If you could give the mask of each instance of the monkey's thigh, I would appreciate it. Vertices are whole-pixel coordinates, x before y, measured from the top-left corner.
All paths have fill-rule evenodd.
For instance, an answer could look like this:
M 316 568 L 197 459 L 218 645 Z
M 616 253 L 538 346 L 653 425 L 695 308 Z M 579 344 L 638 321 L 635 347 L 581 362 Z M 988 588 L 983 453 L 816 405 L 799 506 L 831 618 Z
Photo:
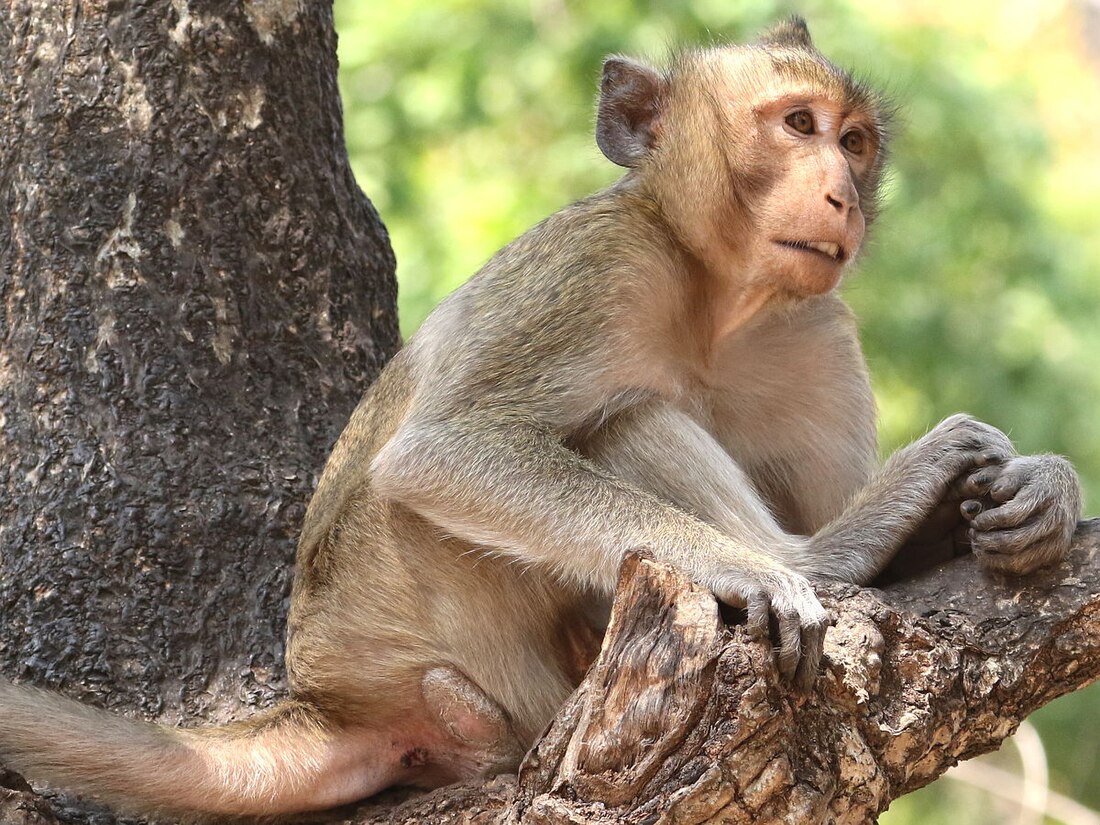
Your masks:
M 463 673 L 506 713 L 521 743 L 529 746 L 575 687 L 599 649 L 599 639 L 581 610 L 582 598 L 536 570 L 509 563 L 507 559 L 485 555 L 467 547 L 447 559 L 452 575 L 445 579 L 451 586 L 448 593 L 440 593 L 440 603 L 450 605 L 436 614 L 435 630 L 439 641 L 440 662 Z
M 480 552 L 475 548 L 406 522 L 373 547 L 340 557 L 343 570 L 324 591 L 298 593 L 286 652 L 293 693 L 331 709 L 344 724 L 405 731 L 425 741 L 440 733 L 454 741 L 456 761 L 471 764 L 494 760 L 464 747 L 497 738 L 496 708 L 523 749 L 529 746 L 573 689 L 598 650 L 599 640 L 578 608 L 579 597 L 538 572 Z

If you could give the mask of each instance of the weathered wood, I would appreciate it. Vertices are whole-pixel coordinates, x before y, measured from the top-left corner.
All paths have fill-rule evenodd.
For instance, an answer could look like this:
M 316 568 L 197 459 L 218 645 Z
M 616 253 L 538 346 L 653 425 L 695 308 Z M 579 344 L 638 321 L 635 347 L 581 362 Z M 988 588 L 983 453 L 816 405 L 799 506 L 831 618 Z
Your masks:
M 41 797 L 35 794 L 31 788 L 19 775 L 0 768 L 0 822 L 4 825 L 59 825 L 60 821 L 56 816 L 52 807 Z
M 885 590 L 836 587 L 824 595 L 837 623 L 828 632 L 822 676 L 810 694 L 797 694 L 779 680 L 768 643 L 749 640 L 740 627 L 723 627 L 714 598 L 664 566 L 635 556 L 625 563 L 611 623 L 598 661 L 514 778 L 444 789 L 397 805 L 372 804 L 347 821 L 357 823 L 500 822 L 510 824 L 612 823 L 690 825 L 697 823 L 870 823 L 898 796 L 926 785 L 958 761 L 996 748 L 1029 713 L 1057 697 L 1094 681 L 1100 673 L 1100 519 L 1081 524 L 1069 560 L 1026 580 L 989 576 L 967 557 Z

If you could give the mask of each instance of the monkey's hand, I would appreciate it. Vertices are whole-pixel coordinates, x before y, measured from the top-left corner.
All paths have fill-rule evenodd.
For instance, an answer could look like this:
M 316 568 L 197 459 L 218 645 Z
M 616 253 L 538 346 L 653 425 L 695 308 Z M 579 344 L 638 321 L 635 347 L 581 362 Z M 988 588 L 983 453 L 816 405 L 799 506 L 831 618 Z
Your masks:
M 1010 441 L 1001 431 L 962 413 L 948 417 L 922 438 L 893 454 L 879 474 L 849 504 L 845 511 L 812 537 L 813 558 L 824 560 L 825 566 L 819 565 L 820 578 L 883 585 L 903 579 L 955 556 L 956 536 L 965 540 L 966 525 L 959 509 L 964 498 L 956 488 L 975 469 L 1003 464 L 1016 454 Z
M 945 419 L 924 438 L 909 448 L 932 468 L 928 476 L 928 508 L 921 515 L 918 525 L 906 540 L 906 545 L 921 547 L 946 546 L 949 550 L 956 543 L 966 544 L 967 523 L 961 505 L 967 500 L 986 493 L 1003 465 L 1016 455 L 1010 440 L 998 429 L 964 414 L 958 414 Z
M 1002 465 L 987 467 L 973 474 L 966 482 L 966 492 L 973 496 L 961 504 L 963 515 L 970 521 L 969 540 L 975 554 L 986 569 L 1022 575 L 1064 558 L 1081 514 L 1082 500 L 1079 479 L 1072 465 L 1062 457 L 1053 455 L 1016 456 Z
M 949 486 L 972 468 L 1000 464 L 1016 454 L 1011 442 L 1003 432 L 966 414 L 956 414 L 945 419 L 923 438 L 907 448 L 924 457 L 937 471 L 944 494 L 949 494 Z
M 757 638 L 771 638 L 778 643 L 777 658 L 779 671 L 784 678 L 792 680 L 800 690 L 809 690 L 819 670 L 826 631 L 832 620 L 818 599 L 806 577 L 780 567 L 769 570 L 747 575 L 743 572 L 722 574 L 712 585 L 713 592 L 722 602 L 747 608 L 749 633 Z

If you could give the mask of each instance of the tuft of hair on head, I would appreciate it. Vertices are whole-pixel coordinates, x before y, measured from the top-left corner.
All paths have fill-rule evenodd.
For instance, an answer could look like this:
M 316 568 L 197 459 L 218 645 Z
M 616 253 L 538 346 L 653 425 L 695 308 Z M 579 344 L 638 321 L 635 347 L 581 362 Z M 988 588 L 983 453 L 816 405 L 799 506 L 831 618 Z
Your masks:
M 757 45 L 768 46 L 773 46 L 816 51 L 806 21 L 801 16 L 794 15 L 767 30 L 756 40 Z

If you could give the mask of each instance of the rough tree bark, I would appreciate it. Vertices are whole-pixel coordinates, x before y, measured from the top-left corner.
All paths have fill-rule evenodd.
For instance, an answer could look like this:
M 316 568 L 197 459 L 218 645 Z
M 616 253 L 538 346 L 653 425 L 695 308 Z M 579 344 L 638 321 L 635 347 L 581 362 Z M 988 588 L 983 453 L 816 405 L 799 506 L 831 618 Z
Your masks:
M 280 693 L 282 636 L 293 538 L 314 476 L 356 399 L 397 344 L 392 255 L 379 219 L 352 180 L 343 147 L 330 9 L 300 0 L 174 0 L 94 3 L 15 0 L 0 10 L 0 61 L 7 98 L 0 112 L 0 300 L 0 665 L 8 676 L 55 687 L 90 702 L 166 720 L 223 720 Z M 847 588 L 828 595 L 840 621 L 829 635 L 826 672 L 810 696 L 794 696 L 777 682 L 768 648 L 726 628 L 712 597 L 650 561 L 628 561 L 602 655 L 518 775 L 367 806 L 335 818 L 347 822 L 643 823 L 869 821 L 895 796 L 925 784 L 955 760 L 993 747 L 1039 704 L 1095 678 L 1100 668 L 1100 527 L 1083 527 L 1072 560 L 1026 584 L 981 579 L 969 560 L 884 593 Z M 55 807 L 0 769 L 0 823 L 58 823 Z M 66 822 L 109 819 L 67 811 Z
M 355 184 L 346 159 L 336 78 L 335 39 L 329 4 L 294 0 L 101 2 L 16 0 L 0 5 L 0 203 L 0 616 L 0 664 L 6 676 L 57 688 L 86 701 L 170 721 L 243 716 L 242 706 L 264 705 L 283 690 L 282 645 L 293 548 L 305 504 L 330 447 L 368 383 L 398 346 L 393 255 L 379 217 Z

